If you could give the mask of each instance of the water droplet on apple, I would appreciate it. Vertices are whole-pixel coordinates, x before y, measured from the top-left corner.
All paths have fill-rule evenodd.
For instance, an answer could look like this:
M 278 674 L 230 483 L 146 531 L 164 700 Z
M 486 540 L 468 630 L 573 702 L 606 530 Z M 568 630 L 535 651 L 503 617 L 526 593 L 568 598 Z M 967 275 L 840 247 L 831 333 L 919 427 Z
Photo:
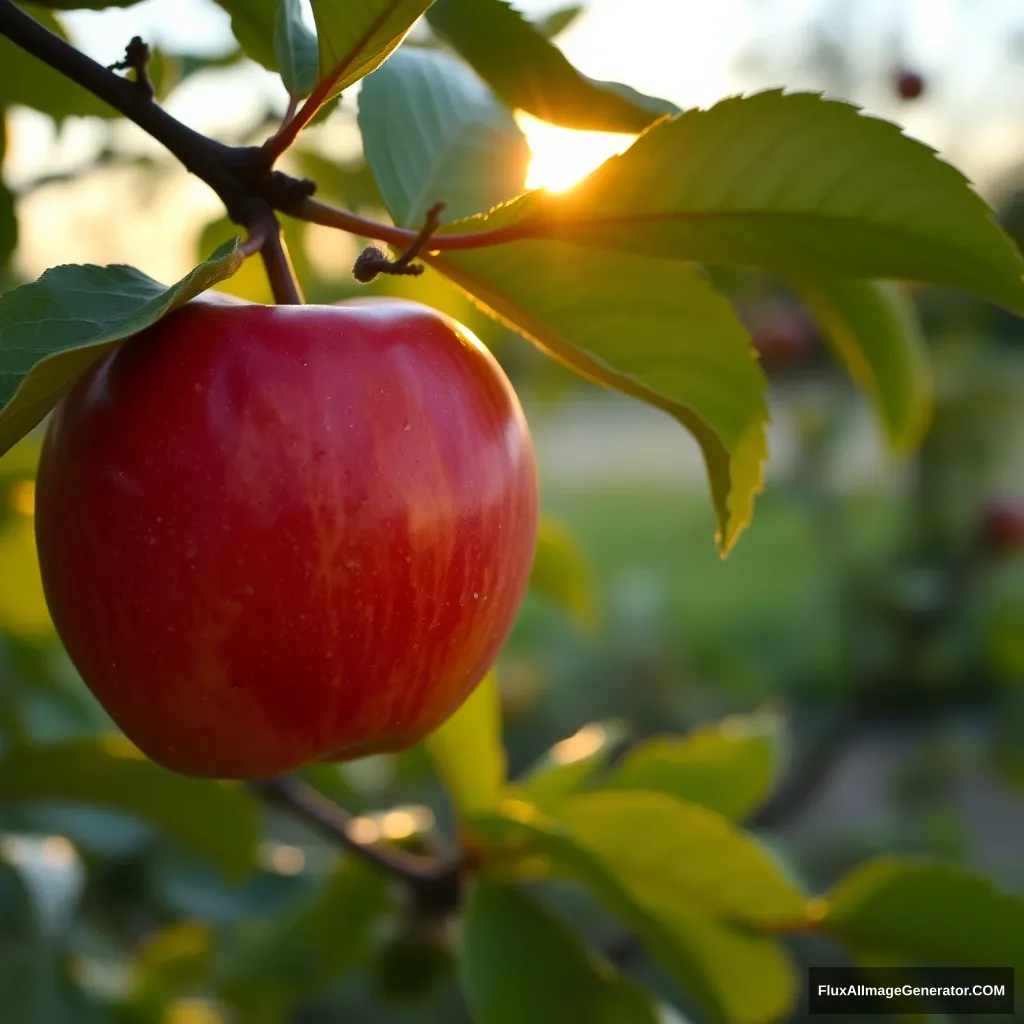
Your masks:
M 407 432 L 411 430 L 411 423 L 407 422 L 404 425 L 403 430 Z

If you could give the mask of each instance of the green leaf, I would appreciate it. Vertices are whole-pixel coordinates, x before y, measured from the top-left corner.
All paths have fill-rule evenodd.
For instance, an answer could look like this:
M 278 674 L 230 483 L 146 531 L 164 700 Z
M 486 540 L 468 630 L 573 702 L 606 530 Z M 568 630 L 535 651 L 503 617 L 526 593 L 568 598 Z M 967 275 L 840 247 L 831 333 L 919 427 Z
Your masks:
M 143 758 L 128 741 L 105 737 L 14 748 L 0 759 L 0 802 L 52 801 L 77 802 L 126 811 L 165 830 L 193 853 L 232 877 L 242 877 L 255 866 L 260 830 L 259 806 L 242 787 L 184 777 L 168 771 Z
M 517 781 L 518 793 L 536 807 L 548 814 L 554 812 L 562 801 L 585 786 L 592 776 L 608 762 L 622 741 L 625 730 L 620 724 L 612 723 L 590 723 L 556 744 Z
M 302 8 L 300 0 L 279 0 L 274 31 L 274 51 L 277 65 L 286 89 L 293 98 L 305 97 L 311 92 L 317 80 L 318 66 L 318 45 L 316 35 L 306 27 L 302 19 Z
M 682 738 L 656 738 L 634 748 L 612 774 L 601 782 L 604 788 L 659 791 L 702 805 L 732 820 L 739 820 L 751 814 L 773 790 L 778 770 L 781 722 L 777 715 L 765 713 L 747 716 L 732 716 L 719 723 L 698 728 Z
M 725 818 L 701 806 L 660 793 L 633 791 L 600 791 L 572 796 L 560 805 L 557 815 L 579 842 L 617 874 L 625 886 L 654 913 L 702 910 L 738 921 L 771 925 L 803 920 L 807 907 L 807 898 L 751 836 L 743 833 Z
M 543 875 L 578 882 L 637 936 L 654 959 L 672 976 L 713 1022 L 744 1024 L 765 1024 L 783 1017 L 794 1001 L 796 982 L 794 970 L 778 940 L 746 928 L 736 928 L 718 918 L 676 905 L 654 911 L 641 903 L 622 881 L 554 821 L 539 816 L 525 802 L 505 801 L 500 812 L 472 819 L 474 834 L 487 844 L 483 857 L 484 870 L 501 870 L 507 877 L 509 860 L 522 865 L 525 876 L 534 878 L 542 868 Z M 736 978 L 743 978 L 746 984 L 736 985 Z
M 372 169 L 393 219 L 399 226 L 420 223 L 433 203 L 444 200 L 446 220 L 482 212 L 524 191 L 530 150 L 512 115 L 467 67 L 444 53 L 423 49 L 404 49 L 366 79 L 359 94 L 359 121 L 367 161 Z
M 321 103 L 326 101 L 380 66 L 401 42 L 414 23 L 430 5 L 433 0 L 362 0 L 357 4 L 340 4 L 335 0 L 311 0 L 318 32 L 319 46 L 319 77 L 316 94 Z
M 703 450 L 719 525 L 719 544 L 724 554 L 751 519 L 754 495 L 762 488 L 761 465 L 766 455 L 764 379 L 746 332 L 731 307 L 696 269 L 674 261 L 638 257 L 552 242 L 519 242 L 466 251 L 449 251 L 426 258 L 499 319 L 507 323 L 575 372 L 607 387 L 641 399 L 671 414 L 693 434 Z
M 386 876 L 351 858 L 342 858 L 323 885 L 293 913 L 269 918 L 261 928 L 246 922 L 222 942 L 218 968 L 220 987 L 246 1020 L 255 1019 L 256 1010 L 261 1010 L 272 1020 L 287 1020 L 294 1005 L 320 992 L 344 978 L 366 958 L 382 919 L 394 910 L 393 888 Z
M 543 28 L 533 25 L 504 0 L 436 0 L 426 16 L 432 28 L 456 49 L 509 107 L 523 110 L 544 120 L 571 128 L 632 133 L 639 132 L 659 116 L 679 110 L 673 104 L 629 90 L 626 94 L 617 83 L 599 82 L 582 75 L 546 37 Z
M 998 891 L 992 882 L 956 867 L 905 858 L 889 857 L 866 862 L 853 869 L 828 895 L 824 928 L 860 952 L 891 955 L 909 962 L 1013 966 L 1018 972 L 1024 969 L 1024 899 Z
M 595 626 L 597 617 L 592 579 L 586 557 L 569 531 L 555 520 L 545 516 L 540 522 L 530 580 L 531 589 L 547 597 L 563 610 L 582 631 L 590 630 Z
M 149 326 L 221 280 L 230 277 L 243 263 L 236 239 L 224 245 L 170 289 L 129 266 L 62 266 L 49 269 L 36 281 L 0 295 L 0 454 L 8 450 L 46 415 L 84 372 L 118 343 Z
M 184 991 L 201 989 L 207 986 L 213 970 L 217 947 L 215 935 L 209 926 L 198 921 L 180 921 L 163 926 L 147 935 L 137 950 L 132 967 L 132 982 L 131 991 L 126 1001 L 132 1012 L 159 1020 L 162 1008 Z
M 60 122 L 72 116 L 120 117 L 119 113 L 87 90 L 20 48 L 4 37 L 0 37 L 0 67 L 4 68 L 0 80 L 0 109 L 10 106 L 26 106 L 48 115 Z M 43 7 L 31 4 L 20 4 L 22 8 L 51 32 L 66 40 L 67 34 L 56 17 Z
M 534 21 L 535 28 L 547 39 L 553 39 L 565 31 L 577 20 L 584 10 L 583 5 L 575 4 L 557 9 Z
M 921 280 L 962 289 L 1014 310 L 1024 310 L 1024 264 L 1014 244 L 997 226 L 989 209 L 957 170 L 938 159 L 932 149 L 903 135 L 897 125 L 862 115 L 856 106 L 814 95 L 771 91 L 728 99 L 707 110 L 692 110 L 654 125 L 624 153 L 609 160 L 572 189 L 562 193 L 534 191 L 492 213 L 449 228 L 455 231 L 501 229 L 514 238 L 545 237 L 628 251 L 723 265 L 749 266 L 797 274 Z
M 790 283 L 816 317 L 831 347 L 853 377 L 873 397 L 883 427 L 894 450 L 904 452 L 916 446 L 926 431 L 931 415 L 932 383 L 926 345 L 912 304 L 896 286 L 856 278 L 831 278 L 814 275 L 792 276 Z
M 568 1021 L 585 1021 L 589 1024 L 659 1024 L 652 999 L 635 984 L 617 975 L 611 965 L 597 958 L 571 929 L 525 892 L 481 879 L 472 886 L 467 902 L 461 940 L 461 976 L 476 1024 L 564 1024 Z
M 501 734 L 501 716 L 500 697 L 494 671 L 492 669 L 457 711 L 426 739 L 426 745 L 449 792 L 457 809 L 463 814 L 472 814 L 491 809 L 499 802 L 506 778 L 506 763 Z
M 231 31 L 247 56 L 269 70 L 274 71 L 278 70 L 275 48 L 278 0 L 214 0 L 231 16 Z

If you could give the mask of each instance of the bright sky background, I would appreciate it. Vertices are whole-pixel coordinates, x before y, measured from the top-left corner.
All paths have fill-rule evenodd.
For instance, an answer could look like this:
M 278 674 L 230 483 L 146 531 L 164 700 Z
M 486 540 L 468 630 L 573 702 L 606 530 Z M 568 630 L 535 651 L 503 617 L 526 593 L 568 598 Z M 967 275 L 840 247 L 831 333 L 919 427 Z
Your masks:
M 997 182 L 1024 150 L 1024 7 L 1018 0 L 590 0 L 586 13 L 558 41 L 580 70 L 596 78 L 622 81 L 685 106 L 709 105 L 724 95 L 771 85 L 831 90 L 906 125 L 908 131 L 938 148 L 985 188 Z M 151 196 L 144 215 L 114 234 L 97 228 L 109 222 L 110 177 L 98 177 L 57 197 L 55 188 L 23 202 L 30 224 L 22 259 L 25 272 L 35 274 L 54 261 L 128 259 L 143 237 L 167 237 L 186 200 L 202 223 L 215 215 L 218 203 L 200 182 L 181 180 L 172 193 Z M 131 8 L 68 14 L 65 19 L 80 47 L 106 64 L 119 58 L 128 39 L 137 34 L 169 49 L 222 52 L 231 45 L 228 17 L 209 0 L 148 0 Z M 207 133 L 226 134 L 284 93 L 275 77 L 253 67 L 194 78 L 174 94 L 168 106 L 175 115 Z M 17 117 L 5 175 L 14 186 L 45 172 L 82 161 L 101 138 L 94 125 L 70 122 L 57 141 L 46 119 L 26 111 Z M 564 187 L 631 141 L 623 137 L 567 132 L 524 117 L 522 123 L 535 154 L 529 184 Z M 825 25 L 855 57 L 855 74 L 832 73 L 810 62 L 815 22 Z M 927 76 L 927 98 L 913 105 L 900 104 L 892 94 L 892 71 L 899 66 L 912 66 Z M 143 269 L 166 278 L 192 257 L 185 244 L 166 243 L 160 252 L 149 251 Z M 338 153 L 350 152 L 354 142 L 342 119 L 333 119 L 325 144 Z M 151 145 L 132 125 L 117 127 L 118 139 L 144 151 Z M 545 13 L 569 0 L 519 0 L 519 5 L 529 15 Z

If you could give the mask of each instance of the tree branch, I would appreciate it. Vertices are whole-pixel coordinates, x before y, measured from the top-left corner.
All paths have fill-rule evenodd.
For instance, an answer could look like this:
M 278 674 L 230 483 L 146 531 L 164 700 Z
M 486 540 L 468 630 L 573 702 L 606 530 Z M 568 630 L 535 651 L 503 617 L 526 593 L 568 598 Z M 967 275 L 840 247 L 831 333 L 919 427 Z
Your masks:
M 287 131 L 278 133 L 262 147 L 228 145 L 205 136 L 175 119 L 149 97 L 145 89 L 99 64 L 50 31 L 9 0 L 0 0 L 0 34 L 99 97 L 156 139 L 190 171 L 216 191 L 234 222 L 250 227 L 269 210 L 277 210 L 306 221 L 325 225 L 386 243 L 404 251 L 417 243 L 418 232 L 371 220 L 311 199 L 316 184 L 267 168 L 280 147 L 302 119 L 302 110 L 287 122 Z M 429 250 L 478 248 L 537 236 L 544 232 L 535 224 L 523 223 L 483 231 L 434 235 L 429 238 Z
M 174 154 L 189 171 L 206 181 L 223 200 L 232 214 L 245 197 L 240 194 L 239 184 L 229 168 L 242 164 L 241 155 L 248 151 L 226 146 L 191 129 L 159 107 L 137 84 L 104 67 L 47 29 L 9 0 L 0 0 L 0 34 L 85 88 L 137 124 Z
M 869 716 L 867 710 L 856 703 L 842 709 L 831 722 L 821 729 L 818 735 L 795 760 L 794 764 L 767 801 L 746 823 L 749 828 L 774 828 L 783 826 L 799 816 L 817 794 L 831 781 L 833 774 L 865 729 Z
M 360 841 L 354 833 L 352 815 L 297 777 L 289 776 L 249 783 L 250 788 L 266 800 L 291 810 L 326 837 L 339 843 L 370 864 L 387 872 L 407 884 L 422 909 L 438 912 L 452 911 L 458 906 L 461 892 L 461 861 L 451 854 L 436 858 L 423 857 L 384 843 Z
M 368 238 L 375 239 L 404 250 L 417 243 L 419 233 L 413 230 L 384 224 L 352 213 L 307 196 L 285 211 L 298 219 L 339 229 Z M 459 250 L 481 248 L 544 236 L 545 228 L 527 220 L 502 227 L 472 232 L 457 232 L 433 235 L 429 239 L 428 251 Z

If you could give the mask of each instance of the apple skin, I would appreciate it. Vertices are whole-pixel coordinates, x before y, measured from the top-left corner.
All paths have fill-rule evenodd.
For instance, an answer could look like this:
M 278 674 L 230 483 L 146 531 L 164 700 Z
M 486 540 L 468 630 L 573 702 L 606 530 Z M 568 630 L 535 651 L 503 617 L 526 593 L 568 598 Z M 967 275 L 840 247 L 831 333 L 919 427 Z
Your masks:
M 194 301 L 128 341 L 91 369 L 57 407 L 46 434 L 37 480 L 37 544 L 46 596 L 58 633 L 87 685 L 126 735 L 154 760 L 183 774 L 223 778 L 269 778 L 321 758 L 341 760 L 405 748 L 429 733 L 457 708 L 484 676 L 510 629 L 528 581 L 536 537 L 539 492 L 532 443 L 519 402 L 499 365 L 470 332 L 442 314 L 408 301 L 350 305 L 281 307 Z
M 919 99 L 925 91 L 925 82 L 922 75 L 912 70 L 903 70 L 898 72 L 895 77 L 895 87 L 898 97 L 905 101 L 913 101 Z
M 1024 500 L 1011 498 L 995 498 L 988 502 L 983 511 L 981 530 L 982 544 L 987 551 L 993 554 L 1003 554 L 1024 549 Z

